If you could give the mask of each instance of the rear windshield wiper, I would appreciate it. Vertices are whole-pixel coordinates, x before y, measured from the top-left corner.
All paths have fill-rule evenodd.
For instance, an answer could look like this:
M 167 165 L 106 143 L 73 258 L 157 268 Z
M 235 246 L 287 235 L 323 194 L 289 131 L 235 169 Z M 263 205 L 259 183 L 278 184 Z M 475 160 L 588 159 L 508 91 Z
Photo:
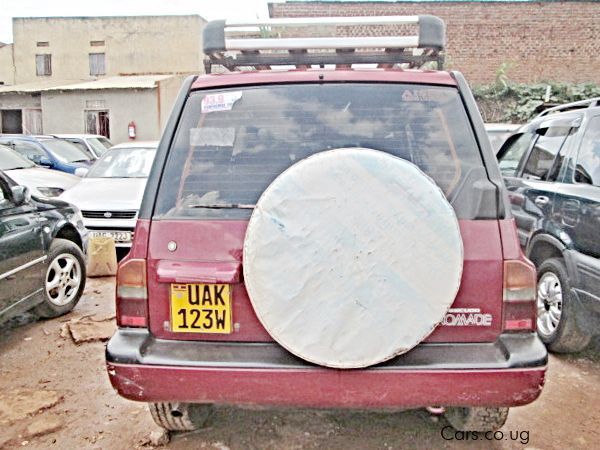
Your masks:
M 254 209 L 256 205 L 250 204 L 234 204 L 220 203 L 218 204 L 196 204 L 188 206 L 188 208 L 216 209 Z

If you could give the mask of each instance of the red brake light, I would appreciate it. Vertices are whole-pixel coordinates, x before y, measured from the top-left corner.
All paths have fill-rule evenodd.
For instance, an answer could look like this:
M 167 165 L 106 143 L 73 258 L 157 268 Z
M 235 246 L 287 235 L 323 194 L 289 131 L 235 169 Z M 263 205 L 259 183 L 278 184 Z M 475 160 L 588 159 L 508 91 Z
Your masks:
M 504 276 L 503 289 L 504 311 L 504 331 L 534 331 L 536 322 L 536 270 L 534 265 L 530 262 L 526 260 L 512 260 L 504 262 Z
M 125 261 L 118 267 L 116 287 L 116 316 L 118 326 L 127 327 L 147 327 L 147 293 L 146 262 L 142 259 L 130 259 Z

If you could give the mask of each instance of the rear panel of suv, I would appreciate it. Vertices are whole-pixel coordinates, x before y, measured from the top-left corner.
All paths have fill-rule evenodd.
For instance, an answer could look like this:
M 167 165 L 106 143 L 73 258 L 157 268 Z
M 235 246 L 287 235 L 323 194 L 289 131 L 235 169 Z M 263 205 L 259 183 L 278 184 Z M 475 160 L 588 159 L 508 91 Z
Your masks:
M 227 88 L 214 87 L 216 76 L 196 81 L 186 101 L 166 159 L 155 201 L 149 234 L 147 262 L 148 298 L 148 327 L 155 337 L 171 340 L 263 342 L 272 340 L 256 318 L 243 283 L 242 251 L 246 226 L 252 210 L 238 205 L 253 205 L 275 177 L 295 162 L 317 152 L 337 148 L 360 147 L 377 149 L 414 162 L 442 188 L 458 216 L 464 247 L 464 267 L 460 291 L 446 319 L 426 341 L 431 342 L 493 342 L 503 330 L 503 251 L 498 215 L 497 187 L 490 181 L 462 98 L 452 77 L 432 73 L 431 84 L 423 84 L 426 74 L 420 74 L 421 84 L 414 84 L 409 74 L 396 73 L 395 82 L 364 72 L 356 82 L 340 82 L 337 70 L 334 76 L 325 73 L 324 80 L 309 72 L 301 82 L 272 83 L 268 76 L 245 77 L 251 84 L 231 87 L 230 79 L 222 82 Z M 170 289 L 172 283 L 216 283 L 232 285 L 233 332 L 228 334 L 172 331 Z M 215 204 L 229 207 L 214 208 Z

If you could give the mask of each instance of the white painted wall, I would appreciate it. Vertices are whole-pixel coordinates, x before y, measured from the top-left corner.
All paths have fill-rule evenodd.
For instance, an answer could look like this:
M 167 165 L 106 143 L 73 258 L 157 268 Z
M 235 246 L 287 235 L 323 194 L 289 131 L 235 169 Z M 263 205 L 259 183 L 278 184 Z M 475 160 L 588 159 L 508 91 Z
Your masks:
M 159 100 L 157 89 L 106 89 L 108 90 L 62 92 L 58 91 L 42 92 L 43 125 L 45 133 L 85 133 L 85 121 L 86 101 L 104 105 L 103 109 L 109 110 L 110 132 L 110 140 L 115 144 L 128 141 L 127 128 L 130 121 L 134 121 L 137 128 L 137 140 L 154 140 L 159 139 L 161 131 L 157 105 Z
M 10 85 L 14 83 L 14 77 L 13 50 L 13 45 L 11 44 L 0 47 L 0 82 L 3 82 L 4 85 Z

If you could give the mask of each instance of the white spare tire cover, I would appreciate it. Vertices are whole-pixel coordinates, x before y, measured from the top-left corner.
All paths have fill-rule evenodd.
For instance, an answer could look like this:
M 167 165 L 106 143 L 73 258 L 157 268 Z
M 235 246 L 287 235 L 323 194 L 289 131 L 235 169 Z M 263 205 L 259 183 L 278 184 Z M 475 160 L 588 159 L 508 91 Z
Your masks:
M 307 361 L 332 368 L 359 368 L 379 363 L 410 350 L 430 334 L 442 320 L 456 296 L 460 283 L 463 263 L 462 242 L 455 214 L 439 187 L 414 164 L 380 151 L 358 148 L 324 151 L 300 161 L 278 176 L 260 197 L 249 222 L 244 243 L 243 263 L 246 288 L 259 320 L 275 341 L 292 353 Z

